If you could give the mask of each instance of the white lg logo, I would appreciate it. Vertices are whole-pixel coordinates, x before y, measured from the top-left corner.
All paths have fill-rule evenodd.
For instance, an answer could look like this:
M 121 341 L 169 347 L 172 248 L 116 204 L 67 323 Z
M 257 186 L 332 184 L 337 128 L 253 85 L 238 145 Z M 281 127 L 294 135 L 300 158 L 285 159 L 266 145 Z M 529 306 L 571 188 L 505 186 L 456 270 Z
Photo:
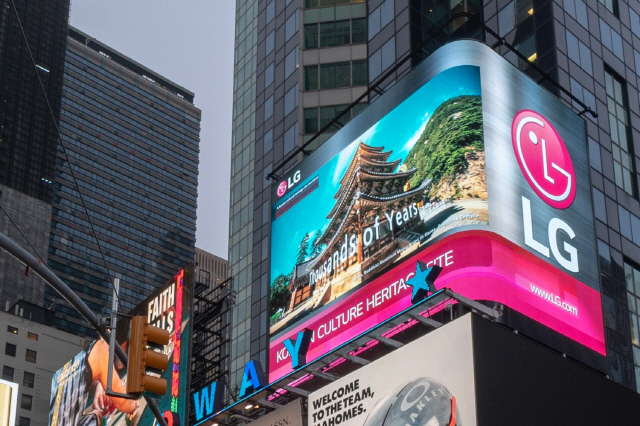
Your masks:
M 546 203 L 556 209 L 566 209 L 574 202 L 576 189 L 575 173 L 570 156 L 563 141 L 551 124 L 542 116 L 535 111 L 523 110 L 516 114 L 512 124 L 512 139 L 515 155 L 523 175 L 535 193 Z M 558 241 L 558 232 L 563 231 L 572 241 L 575 237 L 575 233 L 567 223 L 560 219 L 555 217 L 550 220 L 547 227 L 550 249 L 535 239 L 533 235 L 532 213 L 530 200 L 522 195 L 524 235 L 525 244 L 547 258 L 552 254 L 559 264 L 570 272 L 579 272 L 578 255 L 577 249 L 565 241 L 563 245 L 564 250 L 568 255 L 567 259 L 560 251 Z

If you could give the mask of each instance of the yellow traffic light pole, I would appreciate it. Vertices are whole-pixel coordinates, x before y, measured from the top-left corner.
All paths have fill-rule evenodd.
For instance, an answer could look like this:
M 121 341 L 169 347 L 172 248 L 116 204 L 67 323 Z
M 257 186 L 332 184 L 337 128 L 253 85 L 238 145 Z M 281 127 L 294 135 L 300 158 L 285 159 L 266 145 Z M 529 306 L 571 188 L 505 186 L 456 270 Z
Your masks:
M 156 345 L 163 346 L 169 343 L 170 335 L 168 331 L 160 328 L 149 325 L 146 316 L 137 316 L 132 319 L 131 324 L 129 343 L 129 366 L 127 372 L 127 393 L 136 395 L 140 395 L 145 391 L 158 395 L 162 395 L 166 394 L 167 388 L 167 383 L 165 379 L 147 375 L 146 369 L 149 368 L 162 372 L 167 369 L 169 361 L 169 357 L 146 347 Z

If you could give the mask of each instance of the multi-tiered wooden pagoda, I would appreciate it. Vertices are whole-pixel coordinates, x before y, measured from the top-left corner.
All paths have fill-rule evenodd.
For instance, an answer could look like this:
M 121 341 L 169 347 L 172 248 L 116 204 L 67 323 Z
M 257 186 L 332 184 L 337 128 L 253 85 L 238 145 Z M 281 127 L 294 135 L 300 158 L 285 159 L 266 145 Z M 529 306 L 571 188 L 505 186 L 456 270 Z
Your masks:
M 353 288 L 378 270 L 374 265 L 401 246 L 400 235 L 419 220 L 419 215 L 412 215 L 410 220 L 390 226 L 385 213 L 397 212 L 421 201 L 429 182 L 424 182 L 416 188 L 410 188 L 409 181 L 418 169 L 401 170 L 394 172 L 402 160 L 389 161 L 392 151 L 385 152 L 383 147 L 373 147 L 360 142 L 355 154 L 341 180 L 339 189 L 335 195 L 336 203 L 326 218 L 332 220 L 318 242 L 319 246 L 326 246 L 320 255 L 304 264 L 304 277 L 298 266 L 290 285 L 292 291 L 291 310 L 313 296 L 312 306 L 316 307 L 336 298 Z M 349 254 L 345 262 L 331 262 L 331 269 L 329 273 L 323 274 L 318 273 L 330 259 L 336 260 L 335 253 L 340 251 L 345 244 L 345 235 Z M 357 240 L 357 248 L 354 253 L 348 245 L 354 235 Z M 375 227 L 377 217 L 379 225 Z

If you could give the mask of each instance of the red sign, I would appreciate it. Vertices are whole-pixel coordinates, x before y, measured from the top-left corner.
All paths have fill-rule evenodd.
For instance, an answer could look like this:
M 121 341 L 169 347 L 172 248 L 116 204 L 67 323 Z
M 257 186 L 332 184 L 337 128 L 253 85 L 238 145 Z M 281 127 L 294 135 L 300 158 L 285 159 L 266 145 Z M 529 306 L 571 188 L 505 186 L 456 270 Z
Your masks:
M 428 249 L 408 258 L 389 271 L 354 291 L 304 322 L 297 328 L 275 338 L 270 344 L 269 383 L 292 371 L 291 360 L 283 342 L 287 338 L 296 339 L 298 331 L 304 328 L 312 330 L 314 335 L 307 354 L 307 361 L 313 360 L 384 321 L 393 315 L 411 306 L 412 287 L 405 282 L 413 277 L 418 259 L 428 266 L 436 265 L 444 267 L 436 282 L 437 289 L 448 288 L 474 300 L 490 300 L 506 305 L 564 335 L 600 353 L 605 355 L 604 334 L 600 293 L 497 234 L 486 231 L 468 231 L 455 234 L 440 241 Z
M 516 158 L 523 174 L 531 187 L 539 197 L 552 207 L 559 209 L 566 209 L 571 205 L 575 197 L 576 189 L 575 171 L 566 146 L 553 126 L 542 115 L 530 110 L 522 110 L 516 114 L 512 124 L 512 140 Z

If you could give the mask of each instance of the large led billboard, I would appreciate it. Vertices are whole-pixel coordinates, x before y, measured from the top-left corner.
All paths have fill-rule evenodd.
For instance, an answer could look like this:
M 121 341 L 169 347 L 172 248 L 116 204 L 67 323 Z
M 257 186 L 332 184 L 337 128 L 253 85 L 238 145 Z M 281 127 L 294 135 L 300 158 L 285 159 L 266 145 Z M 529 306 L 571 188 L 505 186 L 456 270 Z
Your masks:
M 157 424 L 154 416 L 147 408 L 145 399 L 131 400 L 110 397 L 105 394 L 108 365 L 108 343 L 101 339 L 93 342 L 55 373 L 52 379 L 49 418 L 49 426 L 72 426 L 90 424 L 114 426 L 149 426 Z M 128 314 L 133 315 L 147 315 L 149 324 L 165 329 L 170 332 L 170 341 L 164 353 L 169 356 L 169 366 L 162 376 L 167 382 L 167 393 L 158 399 L 159 410 L 169 418 L 171 413 L 177 413 L 181 424 L 186 424 L 186 411 L 188 400 L 188 384 L 190 364 L 189 353 L 189 341 L 191 333 L 192 289 L 190 266 L 177 274 Z M 125 393 L 126 370 L 116 359 L 112 383 L 113 391 Z M 127 352 L 128 322 L 121 319 L 116 330 L 116 340 Z
M 419 263 L 444 267 L 435 285 L 439 288 L 447 287 L 468 297 L 503 304 L 604 355 L 604 341 L 593 224 L 584 120 L 489 48 L 475 41 L 458 41 L 440 48 L 287 175 L 273 187 L 271 252 L 269 381 L 273 381 L 291 371 L 291 363 L 283 342 L 305 327 L 314 333 L 306 358 L 311 361 L 411 305 L 411 280 L 420 270 Z

